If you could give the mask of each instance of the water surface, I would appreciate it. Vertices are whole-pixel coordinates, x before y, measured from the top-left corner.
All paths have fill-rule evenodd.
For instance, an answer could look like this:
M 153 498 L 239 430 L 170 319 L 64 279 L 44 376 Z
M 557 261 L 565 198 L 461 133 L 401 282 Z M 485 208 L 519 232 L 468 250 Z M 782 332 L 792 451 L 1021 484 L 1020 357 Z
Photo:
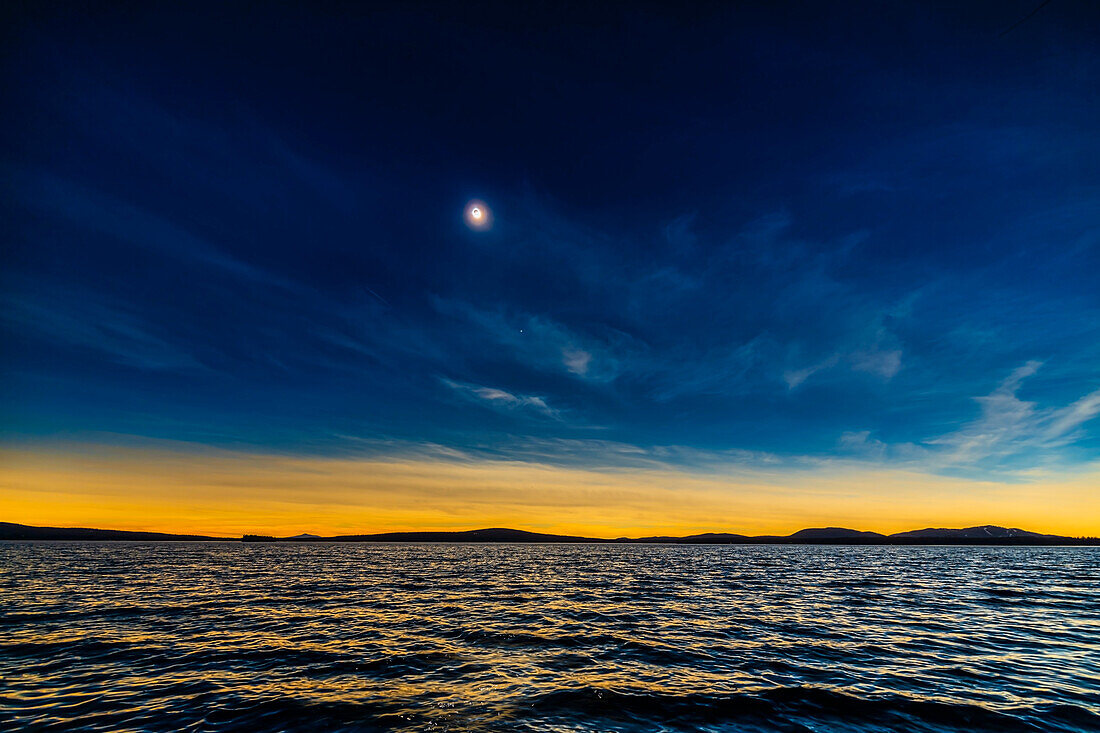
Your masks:
M 0 729 L 11 730 L 758 731 L 1100 731 L 1100 548 L 1089 548 L 151 543 L 3 542 L 0 546 Z

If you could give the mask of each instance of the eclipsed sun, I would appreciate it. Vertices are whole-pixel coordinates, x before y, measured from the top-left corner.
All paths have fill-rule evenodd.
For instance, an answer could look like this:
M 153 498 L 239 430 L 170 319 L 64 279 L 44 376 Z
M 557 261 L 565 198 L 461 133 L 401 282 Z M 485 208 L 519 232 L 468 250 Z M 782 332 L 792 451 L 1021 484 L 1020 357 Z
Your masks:
M 466 206 L 464 216 L 467 226 L 476 230 L 485 230 L 490 228 L 492 223 L 492 215 L 490 210 L 484 202 L 477 200 L 472 200 Z

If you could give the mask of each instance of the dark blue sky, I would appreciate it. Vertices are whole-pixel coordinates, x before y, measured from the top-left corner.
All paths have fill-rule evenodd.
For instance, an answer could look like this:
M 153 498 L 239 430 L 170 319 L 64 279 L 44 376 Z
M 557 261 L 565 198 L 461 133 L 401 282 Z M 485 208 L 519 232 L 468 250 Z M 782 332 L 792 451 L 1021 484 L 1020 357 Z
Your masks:
M 8 441 L 170 439 L 292 453 L 457 451 L 599 465 L 653 458 L 689 465 L 732 459 L 767 464 L 825 457 L 919 465 L 934 472 L 1010 478 L 1041 466 L 1092 464 L 1100 455 L 1100 245 L 1100 13 L 1091 1 L 1056 0 L 1002 37 L 1036 2 L 759 4 L 679 14 L 589 10 L 583 3 L 522 11 L 464 3 L 445 11 L 400 5 L 121 5 L 102 10 L 29 3 L 9 7 L 4 52 L 2 331 L 3 431 Z M 494 213 L 491 231 L 470 231 L 461 215 L 470 199 L 483 199 Z

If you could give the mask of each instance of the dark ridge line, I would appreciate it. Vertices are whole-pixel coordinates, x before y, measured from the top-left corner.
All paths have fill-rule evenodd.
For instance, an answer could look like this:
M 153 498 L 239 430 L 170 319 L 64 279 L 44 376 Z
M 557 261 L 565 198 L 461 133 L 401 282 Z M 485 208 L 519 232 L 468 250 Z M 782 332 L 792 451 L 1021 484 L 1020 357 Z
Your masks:
M 311 535 L 278 538 L 273 536 L 248 534 L 238 538 L 100 529 L 37 527 L 0 521 L 0 540 L 133 541 L 229 541 L 253 543 L 354 542 L 463 543 L 632 544 L 746 544 L 853 545 L 890 545 L 894 546 L 927 545 L 1090 546 L 1100 545 L 1099 537 L 1072 537 L 1034 533 L 1018 529 L 987 525 L 958 529 L 930 528 L 888 535 L 836 527 L 804 529 L 786 536 L 770 535 L 751 536 L 723 533 L 706 533 L 681 537 L 663 536 L 612 539 L 538 533 L 508 528 L 494 528 L 446 532 L 396 532 L 322 537 Z
M 180 534 L 105 529 L 40 527 L 4 522 L 0 522 L 0 540 L 14 540 L 25 539 L 48 540 L 134 541 L 241 541 L 234 537 L 215 537 L 202 535 Z

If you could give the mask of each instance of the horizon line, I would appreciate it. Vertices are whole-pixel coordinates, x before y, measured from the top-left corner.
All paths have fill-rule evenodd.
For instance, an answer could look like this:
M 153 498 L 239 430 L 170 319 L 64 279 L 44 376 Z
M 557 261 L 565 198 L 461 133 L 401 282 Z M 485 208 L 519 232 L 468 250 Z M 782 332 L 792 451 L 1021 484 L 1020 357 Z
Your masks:
M 805 527 L 786 534 L 749 534 L 727 531 L 706 531 L 683 534 L 658 533 L 648 534 L 626 534 L 613 537 L 605 537 L 540 531 L 499 526 L 464 529 L 414 529 L 356 532 L 327 535 L 321 535 L 306 531 L 291 535 L 272 535 L 257 531 L 228 534 L 212 534 L 190 531 L 174 532 L 159 530 L 107 528 L 103 527 L 31 525 L 0 520 L 0 527 L 25 528 L 31 530 L 116 533 L 123 534 L 158 535 L 169 537 L 191 537 L 207 539 L 237 541 L 247 537 L 271 538 L 277 540 L 309 539 L 326 540 L 361 537 L 385 537 L 407 535 L 459 535 L 490 532 L 508 532 L 536 536 L 607 542 L 623 542 L 661 539 L 676 540 L 709 537 L 743 538 L 747 540 L 792 539 L 803 533 L 854 533 L 850 539 L 876 539 L 906 539 L 906 535 L 923 532 L 962 532 L 989 528 L 1023 534 L 1015 536 L 991 537 L 987 539 L 1042 538 L 1055 538 L 1077 540 L 1092 540 L 1100 538 L 1100 534 L 1065 535 L 1040 532 L 992 524 L 978 524 L 961 527 L 939 526 L 926 526 L 887 534 L 875 531 L 838 526 L 821 526 Z M 0 539 L 20 539 L 1 536 Z

